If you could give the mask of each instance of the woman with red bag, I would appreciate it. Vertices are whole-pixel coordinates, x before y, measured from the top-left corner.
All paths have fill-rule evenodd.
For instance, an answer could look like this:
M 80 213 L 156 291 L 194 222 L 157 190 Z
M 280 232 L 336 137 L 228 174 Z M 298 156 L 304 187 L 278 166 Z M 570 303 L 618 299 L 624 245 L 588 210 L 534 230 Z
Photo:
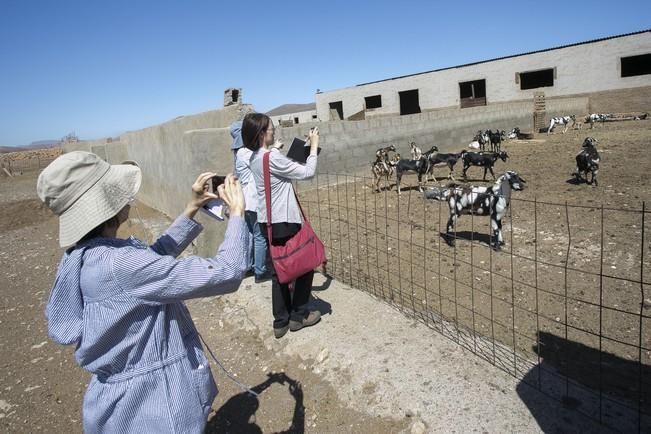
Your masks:
M 290 159 L 273 147 L 275 129 L 271 120 L 268 116 L 258 113 L 248 113 L 243 120 L 241 132 L 244 146 L 253 151 L 251 158 L 251 167 L 258 194 L 258 220 L 263 234 L 268 241 L 267 225 L 271 224 L 271 246 L 285 245 L 300 230 L 303 222 L 302 213 L 293 188 L 292 180 L 310 179 L 316 173 L 319 138 L 318 129 L 314 128 L 309 134 L 310 153 L 304 165 Z M 292 282 L 281 284 L 272 262 L 272 299 L 274 336 L 278 339 L 285 335 L 288 330 L 295 331 L 316 324 L 320 319 L 320 312 L 307 309 L 312 287 L 314 269 L 296 278 L 291 289 Z M 268 158 L 270 181 L 271 222 L 267 214 L 263 161 L 265 153 L 270 153 Z

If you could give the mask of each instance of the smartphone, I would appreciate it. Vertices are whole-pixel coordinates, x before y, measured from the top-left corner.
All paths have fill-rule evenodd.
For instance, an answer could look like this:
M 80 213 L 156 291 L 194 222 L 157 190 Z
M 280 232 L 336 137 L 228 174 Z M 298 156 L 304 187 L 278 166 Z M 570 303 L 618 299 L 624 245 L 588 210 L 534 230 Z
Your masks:
M 217 193 L 218 189 L 220 185 L 224 184 L 226 176 L 221 176 L 217 175 L 212 177 L 212 189 L 214 193 Z

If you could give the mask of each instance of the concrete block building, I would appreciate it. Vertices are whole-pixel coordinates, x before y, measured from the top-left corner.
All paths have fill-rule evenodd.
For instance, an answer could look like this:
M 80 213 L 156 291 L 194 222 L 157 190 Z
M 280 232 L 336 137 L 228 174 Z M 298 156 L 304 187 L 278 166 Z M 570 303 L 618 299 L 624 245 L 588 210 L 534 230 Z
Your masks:
M 317 120 L 316 103 L 309 103 L 307 104 L 286 104 L 275 108 L 266 113 L 271 119 L 275 125 L 289 126 L 311 122 L 316 122 Z
M 531 101 L 537 93 L 548 100 L 576 97 L 588 98 L 587 107 L 580 107 L 587 112 L 647 111 L 651 104 L 651 29 L 638 32 L 520 54 L 366 83 L 347 88 L 316 93 L 316 109 L 319 120 L 358 120 L 391 115 L 407 115 L 445 109 L 460 109 L 497 104 Z

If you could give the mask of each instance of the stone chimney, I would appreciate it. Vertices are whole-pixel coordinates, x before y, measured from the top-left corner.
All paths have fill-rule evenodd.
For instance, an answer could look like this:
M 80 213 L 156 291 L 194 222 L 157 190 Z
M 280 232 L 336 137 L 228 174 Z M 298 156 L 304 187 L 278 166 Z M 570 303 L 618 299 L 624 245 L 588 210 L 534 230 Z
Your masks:
M 242 95 L 241 88 L 229 88 L 224 91 L 224 108 L 232 105 L 241 104 L 242 100 Z

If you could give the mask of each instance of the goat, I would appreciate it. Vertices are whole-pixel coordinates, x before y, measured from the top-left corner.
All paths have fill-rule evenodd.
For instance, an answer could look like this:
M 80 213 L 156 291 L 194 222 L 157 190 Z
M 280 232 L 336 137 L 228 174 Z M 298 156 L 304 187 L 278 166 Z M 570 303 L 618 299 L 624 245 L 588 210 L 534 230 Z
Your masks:
M 590 129 L 594 128 L 593 127 L 596 122 L 601 122 L 603 128 L 603 126 L 605 121 L 613 115 L 607 114 L 602 114 L 593 113 L 585 117 L 585 122 L 586 122 L 590 124 Z
M 488 130 L 484 132 L 481 131 L 483 130 L 478 130 L 476 134 L 473 138 L 473 143 L 476 142 L 478 143 L 481 150 L 485 150 L 485 146 L 490 142 L 490 138 L 488 134 Z M 471 146 L 469 147 L 473 147 L 475 146 Z
M 520 129 L 517 127 L 516 127 L 512 129 L 507 136 L 510 140 L 514 139 L 518 139 L 520 134 Z
M 398 194 L 401 194 L 400 185 L 401 180 L 404 173 L 412 171 L 416 173 L 418 177 L 419 191 L 422 192 L 422 178 L 429 170 L 430 165 L 429 158 L 431 153 L 438 151 L 437 146 L 432 146 L 432 148 L 423 154 L 419 160 L 410 160 L 402 159 L 396 162 L 396 182 Z
M 449 170 L 448 178 L 454 181 L 452 174 L 454 167 L 459 159 L 468 151 L 464 150 L 458 153 L 439 153 L 437 152 L 431 153 L 429 158 L 430 166 L 429 172 L 432 176 L 434 178 L 434 182 L 437 182 L 436 178 L 433 174 L 433 170 L 434 166 L 444 163 L 448 166 Z
M 416 146 L 415 142 L 411 142 L 410 145 L 410 151 L 412 159 L 413 160 L 418 160 L 421 158 L 422 154 L 422 150 L 417 146 Z
M 570 121 L 574 127 L 576 121 L 576 115 L 570 115 L 568 116 L 556 117 L 551 118 L 547 133 L 548 135 L 552 132 L 556 125 L 564 125 L 563 133 L 564 135 L 570 126 Z
M 493 168 L 498 158 L 505 162 L 510 156 L 504 151 L 497 153 L 492 153 L 488 152 L 484 153 L 467 152 L 462 156 L 463 164 L 463 172 L 462 172 L 464 180 L 467 179 L 467 171 L 470 166 L 479 166 L 484 168 L 483 182 L 485 181 L 487 171 L 488 169 L 495 180 L 495 175 L 493 171 Z
M 500 148 L 502 140 L 505 138 L 505 131 L 497 129 L 494 133 L 492 130 L 488 130 L 487 133 L 489 137 L 491 146 L 491 152 L 500 152 Z
M 379 186 L 382 179 L 385 178 L 385 187 L 391 189 L 391 185 L 389 179 L 393 174 L 394 168 L 396 164 L 400 159 L 400 155 L 396 154 L 392 159 L 378 159 L 372 163 L 372 171 L 374 178 L 375 191 L 379 192 L 380 188 Z
M 376 158 L 384 158 L 388 159 L 388 152 L 395 152 L 396 150 L 395 145 L 391 145 L 386 147 L 380 148 L 376 151 Z
M 477 216 L 489 215 L 492 229 L 490 244 L 494 250 L 500 250 L 504 243 L 502 235 L 502 220 L 509 206 L 512 190 L 524 190 L 527 182 L 515 172 L 507 171 L 497 179 L 493 185 L 489 187 L 445 188 L 432 188 L 424 193 L 425 199 L 431 199 L 448 202 L 450 216 L 447 223 L 445 237 L 447 243 L 451 246 L 455 246 L 455 238 L 453 234 L 456 222 L 461 215 L 466 214 L 479 215 Z
M 594 186 L 599 186 L 596 177 L 599 170 L 600 156 L 595 145 L 597 143 L 595 139 L 591 137 L 587 137 L 582 144 L 582 149 L 575 157 L 577 165 L 576 172 L 573 174 L 579 182 L 584 181 L 589 184 L 594 184 Z M 591 173 L 591 178 L 588 182 L 588 173 Z

